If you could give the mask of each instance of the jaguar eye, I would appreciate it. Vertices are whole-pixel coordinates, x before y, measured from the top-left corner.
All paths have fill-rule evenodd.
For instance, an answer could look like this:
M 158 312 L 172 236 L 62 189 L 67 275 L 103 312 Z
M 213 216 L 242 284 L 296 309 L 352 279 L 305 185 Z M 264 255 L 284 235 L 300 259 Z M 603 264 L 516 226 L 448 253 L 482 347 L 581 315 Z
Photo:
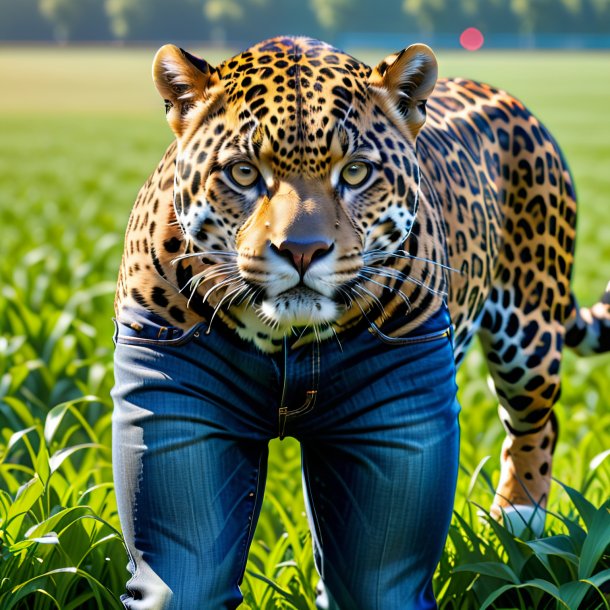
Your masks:
M 229 174 L 231 178 L 238 186 L 246 188 L 253 186 L 258 180 L 260 175 L 258 169 L 250 163 L 246 162 L 237 162 L 229 168 Z
M 371 169 L 369 164 L 359 161 L 358 161 L 347 164 L 343 169 L 341 173 L 341 178 L 346 185 L 350 187 L 357 187 L 363 184 L 369 177 Z

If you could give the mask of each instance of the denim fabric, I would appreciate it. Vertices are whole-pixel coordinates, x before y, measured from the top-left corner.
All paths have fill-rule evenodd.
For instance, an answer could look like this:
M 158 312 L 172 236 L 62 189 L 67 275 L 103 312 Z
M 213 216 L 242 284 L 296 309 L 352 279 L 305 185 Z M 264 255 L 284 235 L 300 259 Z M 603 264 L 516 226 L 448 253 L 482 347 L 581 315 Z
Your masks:
M 122 601 L 127 609 L 190 610 L 236 608 L 242 599 L 239 587 L 264 494 L 269 439 L 291 435 L 301 442 L 305 497 L 314 543 L 316 564 L 333 607 L 343 610 L 425 610 L 436 607 L 431 580 L 444 544 L 450 520 L 457 474 L 459 434 L 454 362 L 448 312 L 444 307 L 412 335 L 394 340 L 378 329 L 363 329 L 320 343 L 294 348 L 287 345 L 278 354 L 266 354 L 217 325 L 208 334 L 204 323 L 184 332 L 143 310 L 125 312 L 116 327 L 113 439 L 114 473 L 119 513 L 130 557 L 131 578 Z

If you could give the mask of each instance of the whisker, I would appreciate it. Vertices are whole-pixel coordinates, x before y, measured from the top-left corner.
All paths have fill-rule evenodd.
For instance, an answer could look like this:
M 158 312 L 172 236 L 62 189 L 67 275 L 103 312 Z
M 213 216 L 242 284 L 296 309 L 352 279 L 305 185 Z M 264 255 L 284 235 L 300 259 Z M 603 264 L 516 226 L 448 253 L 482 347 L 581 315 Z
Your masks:
M 234 282 L 238 279 L 238 275 L 234 275 L 226 278 L 208 290 L 205 294 L 203 298 L 203 303 L 205 303 L 211 293 L 220 288 Z
M 228 305 L 229 310 L 232 306 L 236 298 L 245 294 L 247 294 L 250 289 L 246 284 L 242 282 L 242 287 L 241 285 L 240 289 L 231 300 Z
M 196 287 L 192 290 L 196 291 L 200 284 L 205 281 L 209 281 L 218 277 L 226 275 L 230 271 L 235 271 L 230 277 L 235 277 L 239 272 L 237 268 L 231 263 L 225 263 L 221 264 L 219 263 L 208 267 L 202 271 L 192 276 L 180 290 L 179 292 L 183 291 L 192 284 L 196 283 Z
M 170 264 L 174 265 L 178 262 L 185 259 L 189 258 L 207 256 L 227 256 L 236 257 L 239 255 L 235 252 L 208 251 L 199 251 L 201 252 L 186 253 L 179 255 L 172 259 L 171 258 Z
M 235 304 L 238 306 L 242 305 L 248 296 L 249 295 L 253 292 L 254 288 L 252 286 L 248 286 L 244 281 L 243 286 L 244 290 L 242 294 L 241 296 L 240 294 L 240 300 Z M 233 298 L 231 302 L 228 307 L 231 307 L 233 303 Z
M 433 288 L 428 284 L 411 276 L 386 267 L 372 268 L 375 271 L 371 271 L 371 267 L 366 267 L 366 272 L 364 267 L 361 272 L 372 274 L 371 273 L 382 276 L 395 279 L 399 279 L 403 281 L 408 281 L 416 284 L 428 290 L 434 294 L 445 297 L 449 294 L 444 291 L 440 291 Z M 400 274 L 400 276 L 394 275 L 390 275 L 391 271 Z
M 328 324 L 328 326 L 331 330 L 333 334 L 333 335 L 337 342 L 340 350 L 342 353 L 343 351 L 342 345 L 337 332 L 333 325 L 332 324 Z
M 407 305 L 409 312 L 411 309 L 411 304 L 409 299 L 402 291 L 397 288 L 376 281 L 371 278 L 364 279 L 373 283 L 398 295 L 403 301 Z
M 366 265 L 362 267 L 361 271 L 366 272 L 372 275 L 377 275 L 391 279 L 402 280 L 406 279 L 407 275 L 403 272 L 387 267 L 383 266 L 379 267 L 374 267 Z
M 414 283 L 419 286 L 427 290 L 432 293 L 442 297 L 447 297 L 448 293 L 444 291 L 440 291 L 433 288 L 424 282 L 416 279 L 411 276 L 406 276 L 404 280 Z
M 252 302 L 255 301 L 259 294 L 262 292 L 263 288 L 259 288 L 257 289 L 253 289 L 252 293 L 248 298 L 245 305 L 247 308 L 252 306 Z
M 300 341 L 307 331 L 311 324 L 311 320 L 310 319 L 310 323 L 306 324 L 298 335 L 297 341 Z
M 259 306 L 256 312 L 260 319 L 274 330 L 279 330 L 279 320 L 274 320 L 265 313 L 260 306 Z
M 385 317 L 385 311 L 381 302 L 375 295 L 359 283 L 358 288 L 362 290 L 372 298 L 372 304 L 376 306 L 380 311 L 381 315 Z M 358 291 L 354 285 L 351 289 L 355 293 L 362 298 L 364 298 L 362 294 Z
M 349 309 L 352 307 L 354 300 L 351 295 L 350 293 L 345 287 L 341 286 L 333 286 L 344 298 L 346 300 L 345 304 L 347 309 Z M 330 285 L 329 281 L 324 283 L 326 283 Z
M 188 303 L 190 303 L 190 299 L 197 290 L 199 286 L 205 279 L 205 272 L 200 272 L 189 279 L 183 287 L 179 291 L 180 294 L 185 290 L 190 287 L 191 293 Z M 194 288 L 190 286 L 194 284 Z
M 462 271 L 452 267 L 436 261 L 424 257 L 420 257 L 412 254 L 404 250 L 400 250 L 396 252 L 402 257 L 415 260 L 426 262 L 442 268 L 448 271 L 460 274 L 462 274 Z
M 224 286 L 228 283 L 236 281 L 239 277 L 237 274 L 233 274 L 233 275 L 226 278 L 222 281 L 215 285 L 206 292 L 202 299 L 201 303 L 204 304 L 212 292 Z M 187 302 L 187 307 L 189 306 L 192 299 L 197 293 L 199 286 L 208 278 L 200 277 L 192 290 L 189 298 Z M 192 277 L 189 283 L 193 281 Z M 181 291 L 185 289 L 184 286 Z
M 204 270 L 201 274 L 203 278 L 207 281 L 223 276 L 227 276 L 228 273 L 232 271 L 233 273 L 229 274 L 233 277 L 239 275 L 239 271 L 235 267 L 231 265 L 224 265 L 220 267 L 216 267 Z M 208 272 L 212 269 L 212 273 Z
M 352 303 L 355 303 L 360 310 L 363 316 L 367 322 L 370 328 L 373 328 L 374 324 L 370 321 L 364 310 L 358 301 L 358 298 L 352 299 Z M 354 291 L 356 295 L 362 297 L 357 292 L 356 293 L 352 287 L 351 286 L 350 290 Z
M 207 335 L 211 330 L 212 324 L 218 312 L 221 308 L 224 302 L 232 295 L 236 293 L 240 293 L 245 287 L 241 285 L 231 290 L 227 290 L 214 309 L 213 313 L 210 319 L 206 333 Z
M 451 272 L 462 274 L 460 270 L 454 268 L 439 262 L 427 258 L 414 255 L 404 250 L 399 250 L 391 252 L 380 250 L 371 250 L 363 254 L 363 259 L 371 258 L 375 260 L 383 260 L 389 258 L 396 258 L 416 260 L 426 262 L 444 269 Z

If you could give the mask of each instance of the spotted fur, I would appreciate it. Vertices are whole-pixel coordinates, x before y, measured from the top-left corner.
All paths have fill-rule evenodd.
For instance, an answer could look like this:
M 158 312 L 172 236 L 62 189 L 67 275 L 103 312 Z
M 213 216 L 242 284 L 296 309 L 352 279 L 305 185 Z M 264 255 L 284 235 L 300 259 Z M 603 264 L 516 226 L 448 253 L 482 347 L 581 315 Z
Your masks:
M 493 509 L 495 516 L 512 503 L 546 505 L 557 426 L 551 410 L 559 396 L 561 351 L 564 343 L 584 354 L 610 351 L 610 291 L 593 307 L 579 309 L 570 289 L 575 234 L 576 200 L 571 176 L 554 138 L 523 104 L 505 92 L 468 79 L 436 79 L 436 60 L 429 48 L 417 44 L 386 58 L 374 69 L 319 41 L 302 38 L 276 38 L 259 44 L 215 68 L 176 47 L 164 46 L 155 57 L 153 75 L 177 138 L 138 195 L 128 226 L 116 300 L 116 315 L 123 318 L 134 304 L 155 311 L 176 327 L 187 328 L 201 321 L 225 325 L 266 352 L 280 350 L 285 336 L 294 345 L 336 336 L 339 341 L 346 329 L 361 323 L 389 328 L 395 337 L 414 330 L 446 300 L 455 325 L 455 356 L 458 364 L 476 333 L 481 339 L 495 386 L 507 435 L 502 454 L 502 473 Z M 355 188 L 346 182 L 347 167 L 352 172 L 369 172 L 365 181 Z M 247 189 L 234 182 L 233 171 L 257 178 Z

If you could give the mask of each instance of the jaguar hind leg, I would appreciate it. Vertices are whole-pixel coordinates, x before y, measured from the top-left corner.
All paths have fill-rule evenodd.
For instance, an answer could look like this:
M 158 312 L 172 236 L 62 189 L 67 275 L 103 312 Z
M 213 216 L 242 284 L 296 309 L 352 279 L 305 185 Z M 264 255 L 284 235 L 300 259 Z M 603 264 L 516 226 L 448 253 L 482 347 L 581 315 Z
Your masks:
M 539 431 L 521 436 L 507 435 L 502 447 L 501 456 L 501 474 L 490 514 L 499 521 L 506 515 L 506 525 L 515 533 L 521 533 L 528 525 L 535 534 L 541 533 L 544 525 L 544 512 L 550 488 L 553 454 L 558 434 L 556 416 L 552 413 L 543 428 Z
M 500 404 L 500 416 L 507 433 L 501 452 L 501 474 L 491 511 L 494 518 L 501 519 L 504 511 L 508 523 L 517 534 L 523 531 L 528 523 L 536 534 L 541 533 L 544 522 L 544 510 L 547 503 L 551 481 L 553 451 L 557 440 L 558 430 L 552 409 L 561 394 L 559 373 L 564 331 L 563 325 L 552 320 L 544 310 L 532 310 L 527 313 L 516 305 L 514 289 L 494 290 L 482 321 L 480 336 Z

